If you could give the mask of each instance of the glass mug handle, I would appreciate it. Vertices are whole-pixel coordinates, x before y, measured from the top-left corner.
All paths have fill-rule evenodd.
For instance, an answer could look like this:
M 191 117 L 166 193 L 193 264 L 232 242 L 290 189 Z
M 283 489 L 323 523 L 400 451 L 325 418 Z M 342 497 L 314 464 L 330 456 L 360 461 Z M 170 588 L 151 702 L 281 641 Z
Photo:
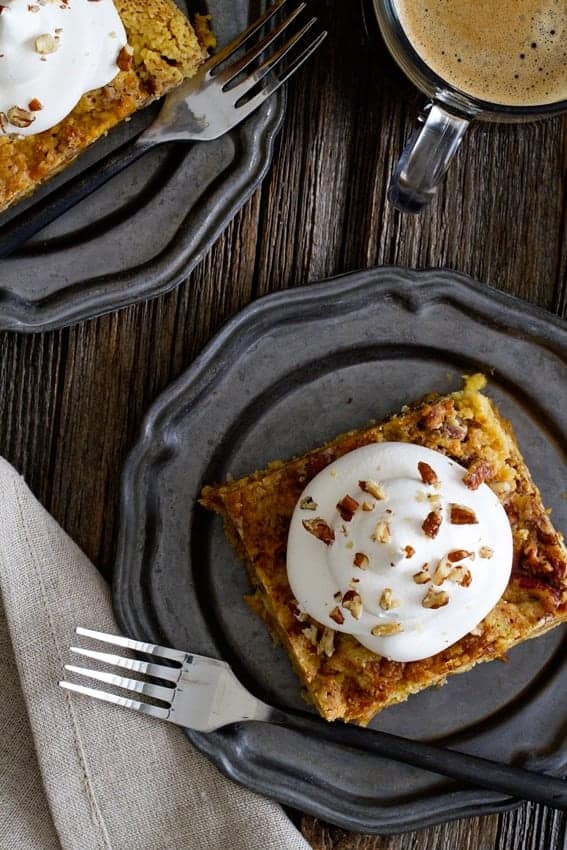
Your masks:
M 393 175 L 388 194 L 389 201 L 400 211 L 408 213 L 418 213 L 431 202 L 446 171 L 463 138 L 471 119 L 450 112 L 436 102 L 430 103 L 423 125 L 408 140 Z

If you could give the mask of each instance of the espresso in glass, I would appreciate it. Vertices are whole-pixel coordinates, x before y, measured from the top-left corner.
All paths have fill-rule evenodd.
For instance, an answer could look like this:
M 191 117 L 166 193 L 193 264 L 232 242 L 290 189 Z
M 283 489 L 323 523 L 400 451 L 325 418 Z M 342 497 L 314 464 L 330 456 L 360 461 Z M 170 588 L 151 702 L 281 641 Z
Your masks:
M 567 0 L 393 0 L 400 24 L 413 47 L 425 64 L 436 74 L 456 89 L 478 100 L 506 106 L 538 106 L 567 100 Z

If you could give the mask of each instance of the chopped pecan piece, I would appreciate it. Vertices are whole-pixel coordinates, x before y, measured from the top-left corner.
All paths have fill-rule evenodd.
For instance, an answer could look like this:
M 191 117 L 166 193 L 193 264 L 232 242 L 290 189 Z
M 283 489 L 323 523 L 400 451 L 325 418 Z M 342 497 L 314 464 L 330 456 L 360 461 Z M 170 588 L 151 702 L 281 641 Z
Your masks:
M 45 33 L 35 38 L 35 48 L 36 52 L 43 56 L 56 52 L 59 46 L 57 40 L 49 33 Z
M 374 505 L 370 504 L 371 503 L 364 501 L 366 502 L 362 502 L 361 507 L 362 510 L 366 512 L 370 512 L 374 510 Z
M 354 566 L 358 567 L 359 569 L 366 570 L 369 565 L 369 559 L 367 555 L 360 552 L 356 552 L 353 561 Z
M 316 518 L 311 520 L 303 520 L 302 523 L 303 527 L 310 533 L 326 545 L 330 545 L 334 541 L 335 537 L 333 530 L 323 518 Z
M 435 430 L 440 429 L 445 419 L 453 409 L 453 404 L 449 399 L 444 399 L 424 407 L 424 411 L 419 423 L 427 430 Z
M 427 536 L 433 539 L 437 537 L 439 531 L 442 523 L 442 516 L 440 510 L 434 510 L 429 513 L 422 524 L 422 529 Z
M 449 574 L 448 579 L 451 581 L 464 587 L 469 587 L 472 582 L 472 575 L 469 569 L 461 567 L 455 567 Z
M 415 548 L 410 545 L 406 545 L 404 548 L 405 557 L 409 559 L 410 558 L 415 554 Z
M 445 606 L 449 603 L 449 595 L 444 591 L 438 591 L 431 587 L 428 590 L 422 600 L 422 607 L 430 609 L 438 609 Z
M 334 644 L 334 638 L 335 634 L 334 630 L 325 627 L 322 635 L 317 647 L 317 655 L 324 655 L 330 658 L 334 653 L 335 649 Z
M 430 465 L 426 462 L 420 461 L 418 464 L 418 470 L 422 479 L 423 483 L 429 485 L 433 485 L 439 483 L 438 477 L 436 473 Z
M 389 588 L 385 588 L 382 593 L 379 601 L 380 607 L 384 610 L 390 610 L 396 608 L 400 606 L 400 602 L 393 597 L 393 591 Z
M 391 622 L 374 626 L 371 630 L 371 634 L 374 636 L 388 636 L 392 635 L 397 634 L 403 631 L 403 627 L 401 623 L 397 622 Z
M 376 499 L 381 500 L 387 499 L 387 492 L 383 486 L 376 482 L 371 480 L 364 481 L 359 481 L 359 486 L 362 491 L 368 493 Z
M 348 590 L 344 595 L 342 601 L 342 606 L 348 610 L 349 610 L 353 617 L 357 620 L 361 618 L 363 611 L 362 599 L 359 593 L 354 590 Z
M 7 110 L 6 116 L 9 123 L 18 128 L 26 128 L 31 125 L 34 120 L 35 122 L 35 116 L 30 112 L 18 106 L 14 106 Z
M 418 492 L 416 495 L 416 501 L 420 503 L 427 501 L 434 504 L 438 504 L 441 500 L 441 496 L 437 493 L 430 493 Z
M 450 503 L 450 523 L 458 525 L 477 524 L 478 520 L 475 511 L 468 507 L 454 503 Z
M 480 558 L 484 559 L 488 559 L 492 558 L 494 553 L 493 549 L 487 546 L 482 546 L 479 551 Z
M 474 552 L 469 551 L 462 549 L 450 551 L 447 555 L 447 559 L 452 563 L 456 563 L 463 560 L 468 558 L 474 561 Z
M 413 581 L 417 584 L 424 584 L 428 583 L 431 579 L 429 572 L 423 569 L 413 575 Z M 428 565 L 424 565 L 425 568 Z
M 132 67 L 133 61 L 133 48 L 127 44 L 120 51 L 118 55 L 117 62 L 118 67 L 122 71 L 128 71 Z
M 28 104 L 28 108 L 31 112 L 40 111 L 44 108 L 42 104 L 37 98 L 33 98 Z
M 467 428 L 459 417 L 455 416 L 449 416 L 445 422 L 444 421 L 441 427 L 441 432 L 452 439 L 463 441 L 467 435 Z
M 380 520 L 377 524 L 372 535 L 372 539 L 373 541 L 385 544 L 391 542 L 391 534 L 390 527 L 389 523 L 385 520 Z
M 359 506 L 359 502 L 351 496 L 347 494 L 339 501 L 336 507 L 344 521 L 351 521 L 355 512 Z
M 340 626 L 344 623 L 344 616 L 340 610 L 338 606 L 330 612 L 329 617 Z
M 443 583 L 450 573 L 453 568 L 451 563 L 449 562 L 447 558 L 440 559 L 434 572 L 432 577 L 432 581 L 434 585 L 439 586 Z
M 300 509 L 314 511 L 318 509 L 318 505 L 310 495 L 301 499 L 300 504 Z
M 481 484 L 491 480 L 494 473 L 491 465 L 484 461 L 478 461 L 472 463 L 470 468 L 464 476 L 462 481 L 469 490 L 477 490 Z

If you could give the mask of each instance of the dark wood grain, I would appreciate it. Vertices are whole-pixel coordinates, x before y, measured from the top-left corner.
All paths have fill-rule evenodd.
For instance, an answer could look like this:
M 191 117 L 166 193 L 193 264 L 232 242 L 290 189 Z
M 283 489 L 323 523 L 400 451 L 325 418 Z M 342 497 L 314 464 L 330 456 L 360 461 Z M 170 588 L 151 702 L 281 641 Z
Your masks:
M 121 468 L 151 401 L 188 365 L 216 330 L 246 303 L 266 293 L 375 264 L 456 268 L 562 315 L 567 316 L 567 119 L 508 127 L 479 125 L 468 135 L 435 204 L 420 218 L 403 217 L 387 205 L 387 178 L 415 119 L 422 98 L 398 72 L 378 39 L 366 40 L 357 2 L 315 2 L 331 33 L 326 47 L 290 87 L 286 125 L 277 145 L 275 162 L 266 181 L 189 279 L 172 294 L 66 330 L 37 336 L 0 335 L 0 452 L 25 475 L 33 490 L 106 576 L 112 573 Z M 442 847 L 463 850 L 558 850 L 565 846 L 565 816 L 531 803 L 507 814 L 457 822 L 396 837 L 356 836 L 304 817 L 302 830 L 315 850 L 437 850 Z

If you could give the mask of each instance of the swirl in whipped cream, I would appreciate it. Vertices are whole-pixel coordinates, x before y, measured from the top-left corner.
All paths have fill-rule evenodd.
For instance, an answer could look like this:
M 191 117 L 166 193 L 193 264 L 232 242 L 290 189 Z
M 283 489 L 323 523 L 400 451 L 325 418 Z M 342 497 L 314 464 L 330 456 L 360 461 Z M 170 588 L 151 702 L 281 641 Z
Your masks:
M 472 491 L 462 482 L 467 470 L 440 453 L 409 443 L 378 443 L 352 451 L 319 473 L 305 489 L 292 516 L 288 542 L 287 567 L 290 586 L 301 608 L 326 627 L 351 634 L 369 650 L 396 661 L 414 661 L 429 657 L 455 643 L 472 629 L 490 612 L 505 590 L 511 572 L 513 549 L 511 528 L 506 513 L 492 490 L 485 483 Z
M 112 0 L 2 0 L 0 7 L 0 131 L 6 134 L 31 135 L 50 129 L 68 115 L 85 92 L 108 84 L 118 73 L 117 58 L 127 43 L 126 33 Z

